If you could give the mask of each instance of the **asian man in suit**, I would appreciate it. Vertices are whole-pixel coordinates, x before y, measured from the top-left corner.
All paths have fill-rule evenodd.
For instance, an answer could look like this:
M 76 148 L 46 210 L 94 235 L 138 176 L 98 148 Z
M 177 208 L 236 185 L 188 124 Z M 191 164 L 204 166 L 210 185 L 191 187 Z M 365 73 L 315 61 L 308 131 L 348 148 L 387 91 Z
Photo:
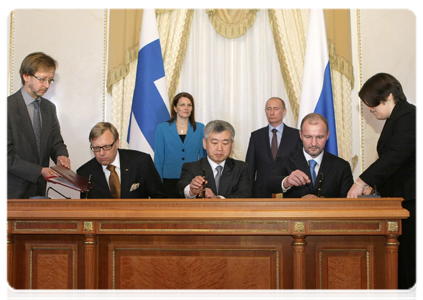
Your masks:
M 252 194 L 252 188 L 249 182 L 248 171 L 248 164 L 244 162 L 229 158 L 234 142 L 235 131 L 232 125 L 225 121 L 215 120 L 208 123 L 204 130 L 204 134 L 203 145 L 207 152 L 207 156 L 197 161 L 183 164 L 181 175 L 178 185 L 181 194 L 188 198 L 193 198 L 197 197 L 206 198 L 250 198 Z
M 77 170 L 78 174 L 90 181 L 94 188 L 88 192 L 88 197 L 86 193 L 81 193 L 81 198 L 162 198 L 167 198 L 159 175 L 150 156 L 142 152 L 132 150 L 118 149 L 119 141 L 119 133 L 113 124 L 106 122 L 98 122 L 92 129 L 90 133 L 89 138 L 91 145 L 91 149 L 94 153 L 95 157 L 86 163 Z
M 311 198 L 324 197 L 331 198 L 346 197 L 349 190 L 353 182 L 352 171 L 349 163 L 343 159 L 333 155 L 324 149 L 326 142 L 329 138 L 329 134 L 327 120 L 322 115 L 315 113 L 311 113 L 304 117 L 301 124 L 300 136 L 303 144 L 302 148 L 295 150 L 288 155 L 276 160 L 269 177 L 269 188 L 270 192 L 275 193 L 283 192 L 285 198 Z
M 288 154 L 293 150 L 301 148 L 302 144 L 298 130 L 294 128 L 290 127 L 283 123 L 283 119 L 287 111 L 284 101 L 277 97 L 272 97 L 266 102 L 265 111 L 269 125 L 251 133 L 249 144 L 246 157 L 246 161 L 249 165 L 249 169 L 250 183 L 253 187 L 253 198 L 271 198 L 272 194 L 267 189 L 267 181 L 274 162 L 277 157 L 282 157 Z
M 8 199 L 17 199 L 41 196 L 45 197 L 47 182 L 45 178 L 56 175 L 49 167 L 50 158 L 57 164 L 70 169 L 69 155 L 60 132 L 60 127 L 56 112 L 56 108 L 54 104 L 43 97 L 53 83 L 57 62 L 51 57 L 41 52 L 35 52 L 26 56 L 22 63 L 19 71 L 23 88 L 7 98 L 7 137 Z

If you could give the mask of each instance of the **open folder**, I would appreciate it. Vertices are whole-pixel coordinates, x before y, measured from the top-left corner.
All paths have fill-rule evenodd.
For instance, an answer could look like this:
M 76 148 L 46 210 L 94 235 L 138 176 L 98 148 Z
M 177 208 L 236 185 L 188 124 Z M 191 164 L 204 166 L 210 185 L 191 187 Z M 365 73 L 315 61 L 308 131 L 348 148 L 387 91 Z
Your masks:
M 81 192 L 87 192 L 89 185 L 89 190 L 93 189 L 94 187 L 91 183 L 90 186 L 87 180 L 73 171 L 59 165 L 50 167 L 58 176 L 53 176 L 46 178 L 49 182 L 56 183 L 60 184 L 78 191 Z

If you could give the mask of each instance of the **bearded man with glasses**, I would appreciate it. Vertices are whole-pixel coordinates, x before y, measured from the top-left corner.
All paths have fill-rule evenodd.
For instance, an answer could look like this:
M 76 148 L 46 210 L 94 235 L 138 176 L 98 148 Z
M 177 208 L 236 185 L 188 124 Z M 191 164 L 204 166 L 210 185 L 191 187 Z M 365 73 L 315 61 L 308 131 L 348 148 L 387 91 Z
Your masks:
M 90 147 L 93 152 L 95 157 L 86 163 L 77 170 L 77 173 L 92 183 L 95 187 L 88 194 L 88 198 L 98 199 L 107 198 L 166 198 L 166 194 L 161 179 L 149 154 L 137 151 L 124 149 L 119 149 L 119 133 L 113 124 L 106 122 L 98 122 L 92 129 L 89 135 Z M 81 193 L 81 198 L 87 198 L 87 193 Z
M 44 197 L 46 190 L 46 178 L 56 175 L 49 167 L 50 158 L 58 165 L 62 165 L 67 168 L 71 167 L 67 149 L 60 132 L 60 127 L 57 117 L 55 105 L 43 97 L 53 83 L 57 62 L 51 57 L 41 52 L 28 54 L 23 61 L 19 71 L 23 87 L 14 94 L 8 97 L 8 119 L 7 123 L 8 133 L 8 199 L 22 199 L 40 196 Z

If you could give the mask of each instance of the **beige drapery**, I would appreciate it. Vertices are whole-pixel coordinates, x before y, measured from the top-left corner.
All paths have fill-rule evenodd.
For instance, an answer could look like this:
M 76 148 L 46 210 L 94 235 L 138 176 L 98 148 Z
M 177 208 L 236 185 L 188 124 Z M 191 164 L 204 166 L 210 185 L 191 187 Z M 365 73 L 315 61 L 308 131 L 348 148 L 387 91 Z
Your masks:
M 354 86 L 354 82 L 351 53 L 351 44 L 349 10 L 325 10 L 325 18 L 331 67 L 338 140 L 338 155 L 351 162 L 354 168 L 355 162 L 351 155 L 352 132 L 351 127 L 351 90 Z M 120 35 L 125 37 L 124 43 L 116 44 L 114 38 L 110 36 L 110 56 L 114 58 L 109 60 L 109 70 L 108 87 L 113 95 L 113 120 L 115 124 L 122 124 L 121 128 L 127 128 L 132 97 L 134 81 L 135 67 L 130 65 L 138 57 L 133 53 L 138 51 L 139 34 L 140 30 L 137 26 L 142 20 L 138 10 L 134 12 L 125 12 L 129 10 L 111 10 L 110 27 L 110 34 L 115 31 L 122 31 Z M 271 29 L 273 33 L 276 50 L 278 54 L 281 72 L 286 87 L 290 105 L 294 115 L 297 120 L 301 92 L 302 76 L 304 66 L 305 46 L 308 27 L 309 9 L 268 9 Z M 177 87 L 188 41 L 192 18 L 194 11 L 185 9 L 156 10 L 158 24 L 170 101 L 173 97 Z M 235 38 L 246 33 L 254 22 L 256 10 L 226 10 L 208 9 L 210 21 L 220 35 L 230 38 Z M 124 20 L 116 21 L 118 17 L 128 17 Z M 132 21 L 135 26 L 127 26 Z M 126 136 L 122 136 L 122 141 L 126 140 Z M 119 130 L 125 135 L 125 130 Z M 120 61 L 115 59 L 119 55 Z M 124 141 L 121 146 L 126 146 Z

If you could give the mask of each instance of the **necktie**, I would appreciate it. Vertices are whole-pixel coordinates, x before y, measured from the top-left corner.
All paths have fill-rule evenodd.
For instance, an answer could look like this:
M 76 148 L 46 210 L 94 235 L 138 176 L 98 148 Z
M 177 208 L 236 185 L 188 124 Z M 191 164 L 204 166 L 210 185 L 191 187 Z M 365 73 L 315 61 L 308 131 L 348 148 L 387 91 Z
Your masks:
M 275 129 L 272 129 L 273 134 L 271 146 L 271 149 L 274 161 L 276 158 L 278 149 L 277 138 L 277 134 L 276 136 L 277 129 L 273 128 Z
M 219 192 L 219 188 L 220 180 L 222 172 L 223 167 L 219 165 L 219 166 L 216 167 L 217 175 L 216 173 L 215 179 L 216 189 L 217 195 Z
M 33 117 L 33 123 L 34 131 L 36 139 L 37 146 L 38 150 L 38 153 L 41 154 L 41 127 L 40 108 L 40 104 L 38 99 L 34 100 L 36 101 L 33 101 L 34 108 Z
M 113 198 L 120 198 L 121 190 L 121 188 L 119 178 L 117 173 L 115 170 L 115 166 L 113 165 L 108 165 L 107 168 L 110 171 L 109 184 L 111 192 Z
M 312 181 L 313 185 L 314 185 L 316 177 L 315 169 L 314 169 L 317 163 L 315 160 L 309 160 L 308 163 L 309 161 L 310 172 L 312 177 Z

